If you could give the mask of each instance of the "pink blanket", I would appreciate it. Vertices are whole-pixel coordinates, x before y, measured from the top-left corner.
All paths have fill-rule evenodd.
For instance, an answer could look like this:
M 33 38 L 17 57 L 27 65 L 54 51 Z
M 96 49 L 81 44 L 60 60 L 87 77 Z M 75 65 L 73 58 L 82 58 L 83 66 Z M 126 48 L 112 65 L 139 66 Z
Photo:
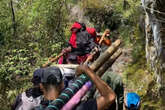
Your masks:
M 83 85 L 83 87 L 70 99 L 67 104 L 65 104 L 61 110 L 71 110 L 79 103 L 81 99 L 91 87 L 92 85 L 93 84 L 89 81 L 84 84 L 86 85 Z

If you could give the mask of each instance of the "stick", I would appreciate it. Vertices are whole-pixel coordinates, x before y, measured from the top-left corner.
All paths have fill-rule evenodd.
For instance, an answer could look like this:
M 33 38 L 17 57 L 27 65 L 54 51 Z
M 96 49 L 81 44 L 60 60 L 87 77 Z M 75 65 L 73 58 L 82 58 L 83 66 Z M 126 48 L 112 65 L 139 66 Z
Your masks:
M 52 66 L 62 67 L 63 68 L 68 68 L 75 69 L 80 65 L 76 64 L 53 64 Z
M 63 53 L 60 53 L 59 55 L 54 58 L 52 58 L 49 60 L 44 64 L 41 66 L 44 68 L 50 65 L 57 60 L 62 56 L 63 56 Z

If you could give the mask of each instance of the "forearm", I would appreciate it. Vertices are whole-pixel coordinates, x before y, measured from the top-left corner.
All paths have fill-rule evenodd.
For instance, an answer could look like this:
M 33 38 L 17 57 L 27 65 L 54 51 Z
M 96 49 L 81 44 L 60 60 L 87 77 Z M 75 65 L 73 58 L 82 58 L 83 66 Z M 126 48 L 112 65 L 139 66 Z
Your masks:
M 103 40 L 103 38 L 101 38 L 99 42 L 99 44 L 101 44 Z
M 100 45 L 104 39 L 105 35 L 104 33 L 101 37 L 100 41 L 99 42 Z
M 106 98 L 113 97 L 111 98 L 115 97 L 115 93 L 113 91 L 104 81 L 99 78 L 99 76 L 95 75 L 95 74 L 90 68 L 86 70 L 86 73 L 96 86 L 96 87 L 99 91 L 101 95 L 102 96 Z
M 96 87 L 98 90 L 101 96 L 100 96 L 96 98 L 97 104 L 97 110 L 103 110 L 111 105 L 115 100 L 115 94 L 113 90 L 102 80 L 88 67 L 84 65 L 83 65 L 77 68 L 77 75 L 79 75 L 83 73 L 85 73 L 93 82 L 96 86 Z

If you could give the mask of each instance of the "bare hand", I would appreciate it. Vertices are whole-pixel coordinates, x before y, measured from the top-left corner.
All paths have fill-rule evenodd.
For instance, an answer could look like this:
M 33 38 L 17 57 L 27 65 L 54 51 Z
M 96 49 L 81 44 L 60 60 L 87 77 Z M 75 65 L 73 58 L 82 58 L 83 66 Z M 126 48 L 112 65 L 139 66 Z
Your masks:
M 76 70 L 76 75 L 78 76 L 84 73 L 86 73 L 86 71 L 90 68 L 86 65 L 81 65 L 77 67 Z
M 92 53 L 91 55 L 90 55 L 87 57 L 88 61 L 92 61 L 93 57 Z
M 67 49 L 66 47 L 66 51 L 68 52 L 71 52 L 72 49 L 70 45 Z
M 64 48 L 62 51 L 63 54 L 65 54 L 69 52 L 71 52 L 71 47 L 66 47 L 68 48 Z

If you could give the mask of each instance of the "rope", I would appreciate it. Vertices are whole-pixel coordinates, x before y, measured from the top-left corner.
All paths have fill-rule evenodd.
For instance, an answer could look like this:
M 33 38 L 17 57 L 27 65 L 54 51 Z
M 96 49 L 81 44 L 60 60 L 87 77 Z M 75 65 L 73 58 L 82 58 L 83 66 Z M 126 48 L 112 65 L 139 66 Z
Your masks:
M 156 10 L 146 6 L 140 5 L 142 7 L 146 9 L 150 9 L 148 10 L 153 11 L 160 14 L 165 15 L 165 13 L 158 10 Z
M 148 10 L 153 11 L 160 14 L 165 15 L 165 13 L 158 10 L 153 9 L 146 6 L 139 5 L 145 9 L 150 9 Z M 154 21 L 156 21 L 160 22 L 165 23 L 165 19 L 157 19 Z

